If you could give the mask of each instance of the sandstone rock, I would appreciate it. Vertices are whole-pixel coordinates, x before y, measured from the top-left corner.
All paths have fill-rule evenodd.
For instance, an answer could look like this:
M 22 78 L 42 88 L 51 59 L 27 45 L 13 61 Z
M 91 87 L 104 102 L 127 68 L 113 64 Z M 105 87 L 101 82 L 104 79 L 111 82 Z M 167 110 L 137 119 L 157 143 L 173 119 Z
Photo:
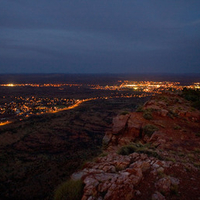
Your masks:
M 158 101 L 158 104 L 163 107 L 166 107 L 167 103 L 163 101 Z
M 166 117 L 168 113 L 168 110 L 164 109 L 161 109 L 160 114 L 161 116 Z
M 161 131 L 155 131 L 152 135 L 149 140 L 149 142 L 153 142 L 157 141 L 162 138 L 163 134 Z
M 129 167 L 130 162 L 116 162 L 115 165 L 116 170 L 119 171 L 117 170 L 122 170 L 126 168 L 128 165 Z
M 139 161 L 137 162 L 136 162 L 131 165 L 130 164 L 130 168 L 136 169 L 139 168 L 143 171 L 142 172 L 148 171 L 146 170 L 150 169 L 150 163 L 145 161 L 144 162 L 140 161 Z
M 156 184 L 155 185 L 158 191 L 159 191 L 167 195 L 171 193 L 169 192 L 172 192 L 172 190 L 176 189 L 179 183 L 179 180 L 173 177 L 165 177 L 160 179 L 156 182 Z
M 163 192 L 161 193 L 169 194 L 170 192 L 171 181 L 169 177 L 165 177 L 160 179 L 156 182 L 156 184 L 155 185 L 158 191 Z
M 82 179 L 83 176 L 87 174 L 83 171 L 78 171 L 80 172 L 76 172 L 71 175 L 71 179 L 74 180 L 78 180 Z
M 139 154 L 135 152 L 129 155 L 129 156 L 131 160 L 134 160 L 139 159 L 140 154 Z
M 163 167 L 159 167 L 157 170 L 158 173 L 163 173 L 164 172 L 164 168 Z
M 103 147 L 107 147 L 112 138 L 112 132 L 107 132 L 103 138 L 102 142 L 103 146 Z
M 170 177 L 172 187 L 173 186 L 179 185 L 180 182 L 179 179 L 172 177 Z
M 160 192 L 156 191 L 152 196 L 152 200 L 166 200 L 166 199 Z
M 119 200 L 123 199 L 126 200 L 130 200 L 134 198 L 134 190 L 131 184 L 125 184 L 122 182 L 118 182 L 118 184 L 113 184 L 109 189 L 104 198 L 104 200 Z
M 134 128 L 139 130 L 142 126 L 142 121 L 140 115 L 139 117 L 137 113 L 131 113 L 130 117 L 128 121 L 128 127 L 130 128 Z
M 107 172 L 111 172 L 112 173 L 116 172 L 116 168 L 115 167 L 111 165 L 112 166 L 107 165 L 109 166 L 104 166 L 103 169 L 103 171 Z
M 140 154 L 140 159 L 142 160 L 146 160 L 148 156 L 145 154 Z
M 150 169 L 150 165 L 149 162 L 143 162 L 141 166 L 142 173 L 143 172 L 145 172 Z
M 136 190 L 135 193 L 136 196 L 141 196 L 142 193 L 138 190 Z
M 130 115 L 119 115 L 114 118 L 113 119 L 113 133 L 116 134 L 124 128 Z

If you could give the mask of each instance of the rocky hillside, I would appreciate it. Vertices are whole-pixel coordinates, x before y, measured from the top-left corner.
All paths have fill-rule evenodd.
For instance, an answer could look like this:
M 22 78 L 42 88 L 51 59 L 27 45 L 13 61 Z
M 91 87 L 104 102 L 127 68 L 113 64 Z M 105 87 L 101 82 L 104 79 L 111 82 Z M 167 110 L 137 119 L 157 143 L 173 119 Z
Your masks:
M 200 111 L 191 107 L 189 102 L 177 95 L 167 93 L 153 97 L 135 112 L 119 115 L 114 118 L 112 129 L 105 134 L 103 141 L 104 153 L 97 158 L 92 162 L 85 164 L 82 170 L 73 174 L 71 178 L 75 181 L 81 179 L 84 184 L 82 200 L 112 200 L 123 199 L 127 200 L 138 199 L 167 200 L 176 199 L 195 200 L 200 199 Z M 64 195 L 64 188 L 61 194 Z
M 54 189 L 61 183 L 70 177 L 73 172 L 78 170 L 86 160 L 90 160 L 100 154 L 102 141 L 106 130 L 110 128 L 113 117 L 120 112 L 133 110 L 137 104 L 147 101 L 143 98 L 133 98 L 119 99 L 101 99 L 94 101 L 88 101 L 73 109 L 57 113 L 34 116 L 30 118 L 4 126 L 0 126 L 0 200 L 14 200 L 18 199 L 33 200 L 39 199 L 52 200 L 53 198 Z

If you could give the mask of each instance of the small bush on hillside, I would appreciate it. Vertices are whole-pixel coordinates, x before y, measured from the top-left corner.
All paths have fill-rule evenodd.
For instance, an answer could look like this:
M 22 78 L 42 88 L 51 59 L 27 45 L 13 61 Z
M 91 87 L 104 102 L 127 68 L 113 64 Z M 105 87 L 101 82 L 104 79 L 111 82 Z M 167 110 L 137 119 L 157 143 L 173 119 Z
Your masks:
M 191 89 L 184 88 L 182 92 L 182 96 L 187 100 L 192 102 L 192 106 L 195 107 L 195 108 L 200 110 L 200 90 L 198 89 L 195 90 Z
M 199 101 L 193 102 L 192 105 L 193 107 L 199 110 L 200 110 L 200 99 Z
M 174 119 L 174 117 L 178 117 L 178 114 L 171 110 L 169 110 L 169 112 L 167 114 L 170 118 Z
M 123 111 L 119 114 L 121 115 L 125 115 L 129 114 L 129 111 Z
M 157 126 L 150 124 L 148 124 L 144 126 L 143 129 L 144 133 L 150 137 L 155 131 L 159 130 Z
M 105 157 L 109 154 L 106 152 L 104 152 L 100 154 L 99 157 Z
M 153 119 L 152 112 L 151 110 L 145 110 L 143 114 L 144 119 L 150 120 Z
M 143 107 L 144 106 L 140 105 L 136 108 L 136 112 L 143 112 L 144 110 L 143 111 Z
M 84 185 L 82 181 L 80 180 L 75 180 L 77 181 L 71 180 L 69 180 L 63 183 L 59 186 L 58 187 L 55 192 L 54 196 L 54 200 L 80 200 L 83 194 L 83 189 Z
M 131 145 L 126 145 L 120 148 L 118 152 L 118 154 L 123 155 L 128 155 L 136 151 L 137 147 L 135 145 L 129 144 Z
M 138 143 L 131 143 L 131 144 L 123 146 L 119 149 L 118 154 L 123 155 L 128 155 L 135 152 L 139 153 L 143 153 L 148 155 L 149 156 L 155 157 L 159 159 L 162 159 L 155 150 L 155 146 L 151 146 L 153 145 L 149 143 L 144 144 Z
M 174 130 L 180 130 L 182 128 L 178 125 L 174 125 L 173 129 L 174 127 Z
M 199 137 L 200 137 L 200 132 L 195 133 L 196 136 Z

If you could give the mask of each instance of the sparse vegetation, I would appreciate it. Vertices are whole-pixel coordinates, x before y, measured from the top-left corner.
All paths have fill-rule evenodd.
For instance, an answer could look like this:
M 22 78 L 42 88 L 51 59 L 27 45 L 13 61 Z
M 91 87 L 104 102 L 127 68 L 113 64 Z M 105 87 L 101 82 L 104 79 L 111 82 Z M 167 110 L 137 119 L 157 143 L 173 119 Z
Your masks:
M 167 114 L 169 117 L 173 119 L 179 115 L 172 110 L 169 110 L 169 112 Z
M 178 195 L 178 188 L 179 190 L 178 184 L 172 184 L 170 187 L 170 193 L 173 195 Z
M 129 114 L 129 111 L 123 111 L 119 114 L 121 115 L 125 115 Z
M 156 131 L 160 129 L 156 126 L 151 124 L 148 124 L 144 126 L 143 129 L 144 133 L 150 137 L 151 137 L 151 135 Z
M 196 136 L 199 137 L 200 137 L 200 132 L 195 133 Z
M 196 162 L 195 161 L 194 166 L 200 169 L 200 162 Z
M 136 109 L 136 112 L 143 112 L 144 110 L 143 111 L 143 106 L 142 105 L 138 105 Z
M 200 148 L 195 148 L 194 151 L 196 153 L 200 153 Z
M 81 198 L 82 197 L 84 184 L 83 184 L 82 180 L 77 180 L 75 181 L 73 180 L 69 180 L 63 183 L 59 186 L 58 187 L 55 191 L 54 198 L 54 200 L 67 200 L 65 199 L 74 200 L 80 200 Z
M 184 88 L 182 92 L 182 96 L 187 100 L 191 102 L 192 102 L 192 106 L 195 108 L 200 110 L 200 90 L 198 89 L 196 90 Z
M 106 152 L 104 152 L 100 154 L 99 157 L 105 157 L 109 154 Z
M 150 109 L 146 109 L 143 114 L 143 117 L 148 120 L 149 120 L 153 119 L 152 112 Z
M 178 152 L 177 155 L 181 157 L 184 157 L 185 155 L 185 153 L 183 152 Z
M 138 143 L 131 143 L 131 144 L 123 146 L 118 150 L 118 154 L 123 155 L 128 155 L 135 152 L 139 153 L 143 153 L 148 155 L 149 156 L 155 157 L 161 159 L 161 158 L 157 152 L 155 151 L 156 147 L 149 143 L 144 144 Z
M 160 102 L 161 101 L 165 101 L 167 104 L 168 102 L 169 101 L 167 97 L 162 95 L 162 96 L 159 97 Z
M 176 159 L 172 157 L 166 157 L 165 160 L 168 161 L 172 161 L 174 164 L 176 161 Z
M 178 125 L 174 125 L 173 128 L 175 130 L 180 130 L 182 128 Z
M 117 153 L 121 155 L 128 155 L 134 152 L 136 152 L 136 151 L 138 147 L 136 145 L 132 144 L 128 145 L 126 145 L 121 147 L 118 151 Z

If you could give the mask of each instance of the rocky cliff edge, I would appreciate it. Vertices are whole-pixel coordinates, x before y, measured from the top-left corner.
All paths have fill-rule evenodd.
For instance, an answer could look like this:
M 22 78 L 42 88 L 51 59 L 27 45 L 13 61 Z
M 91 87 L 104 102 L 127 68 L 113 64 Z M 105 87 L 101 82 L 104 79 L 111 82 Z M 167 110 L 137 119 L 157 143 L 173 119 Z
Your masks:
M 168 93 L 153 97 L 141 107 L 138 107 L 137 111 L 123 115 L 123 114 L 116 116 L 113 120 L 112 129 L 105 134 L 103 141 L 104 153 L 97 158 L 92 162 L 88 162 L 81 171 L 74 173 L 71 178 L 74 180 L 82 179 L 84 186 L 82 200 L 115 200 L 150 199 L 154 200 L 177 199 L 200 199 L 200 112 L 190 106 L 189 102 L 177 95 Z

